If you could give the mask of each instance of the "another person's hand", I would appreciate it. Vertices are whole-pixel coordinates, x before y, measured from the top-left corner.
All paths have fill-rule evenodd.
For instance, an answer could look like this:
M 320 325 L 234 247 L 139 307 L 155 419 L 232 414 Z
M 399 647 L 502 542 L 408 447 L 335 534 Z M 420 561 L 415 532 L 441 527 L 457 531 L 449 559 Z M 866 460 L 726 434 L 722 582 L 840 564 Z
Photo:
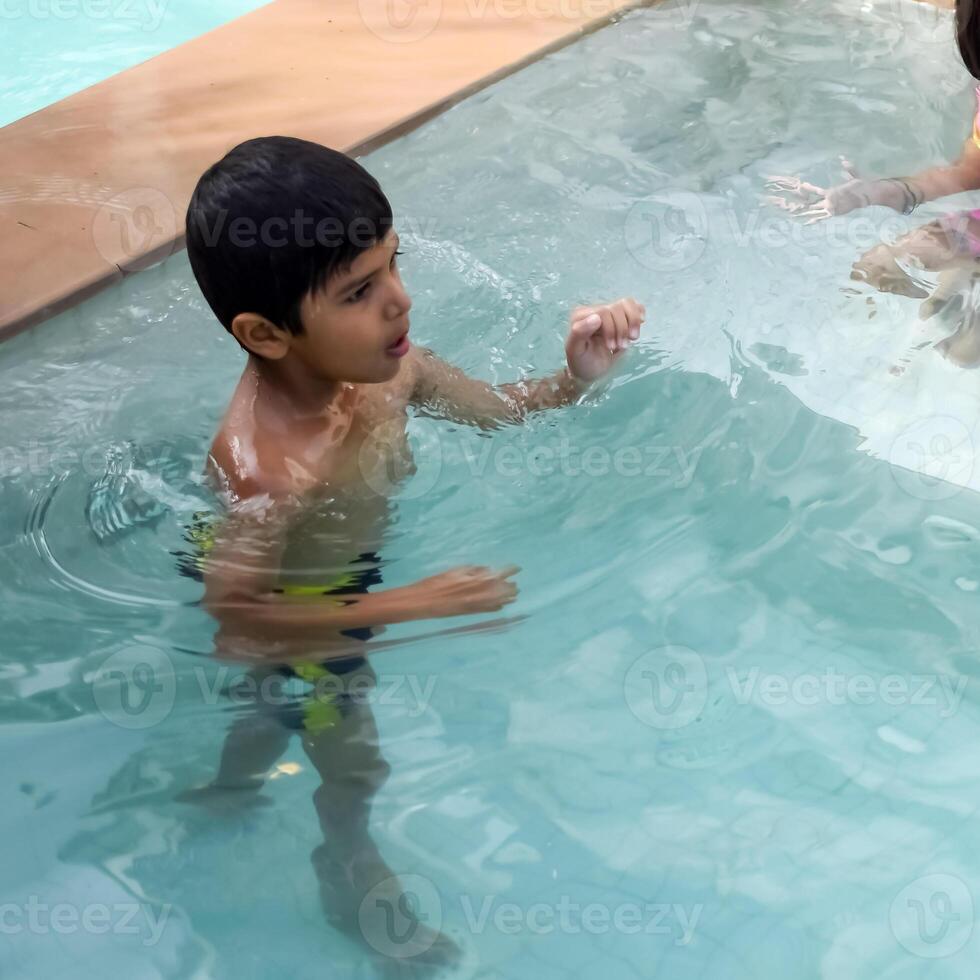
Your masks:
M 624 298 L 610 304 L 576 308 L 571 315 L 566 347 L 566 358 L 569 371 L 576 378 L 585 382 L 594 381 L 608 372 L 615 362 L 634 340 L 639 338 L 640 330 L 645 318 L 645 307 L 632 298 Z
M 866 180 L 858 177 L 849 163 L 842 161 L 845 175 L 848 179 L 839 185 L 826 189 L 794 177 L 773 176 L 767 180 L 766 188 L 777 195 L 766 197 L 767 202 L 805 220 L 809 224 L 846 214 L 858 209 L 874 205 L 887 207 L 903 213 L 910 213 L 920 201 L 907 181 L 897 178 Z
M 884 244 L 880 244 L 865 252 L 854 264 L 851 275 L 852 280 L 865 283 L 883 292 L 901 295 L 913 298 L 923 299 L 929 295 L 896 261 L 896 249 Z

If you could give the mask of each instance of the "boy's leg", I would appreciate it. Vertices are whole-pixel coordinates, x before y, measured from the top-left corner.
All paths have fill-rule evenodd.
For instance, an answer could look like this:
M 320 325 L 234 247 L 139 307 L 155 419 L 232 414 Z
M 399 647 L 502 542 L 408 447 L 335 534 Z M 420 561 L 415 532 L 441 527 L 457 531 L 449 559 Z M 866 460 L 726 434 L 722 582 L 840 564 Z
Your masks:
M 312 863 L 320 885 L 321 899 L 326 917 L 334 926 L 368 946 L 386 972 L 399 975 L 420 974 L 454 962 L 460 953 L 451 940 L 423 923 L 413 909 L 413 903 L 368 832 L 373 797 L 388 778 L 390 767 L 381 755 L 378 732 L 370 702 L 376 678 L 369 664 L 362 660 L 361 665 L 331 681 L 331 687 L 360 692 L 353 695 L 340 694 L 337 720 L 333 725 L 315 732 L 307 731 L 302 734 L 303 747 L 323 781 L 314 794 L 314 803 L 324 840 L 312 853 Z
M 281 679 L 275 669 L 263 668 L 249 671 L 247 675 L 250 687 L 258 692 L 254 708 L 249 707 L 236 715 L 225 738 L 217 774 L 207 785 L 186 791 L 177 796 L 179 801 L 212 804 L 255 802 L 257 794 L 264 784 L 266 776 L 285 751 L 291 734 L 278 715 L 278 706 L 272 702 L 279 693 L 270 689 L 270 684 L 281 686 Z

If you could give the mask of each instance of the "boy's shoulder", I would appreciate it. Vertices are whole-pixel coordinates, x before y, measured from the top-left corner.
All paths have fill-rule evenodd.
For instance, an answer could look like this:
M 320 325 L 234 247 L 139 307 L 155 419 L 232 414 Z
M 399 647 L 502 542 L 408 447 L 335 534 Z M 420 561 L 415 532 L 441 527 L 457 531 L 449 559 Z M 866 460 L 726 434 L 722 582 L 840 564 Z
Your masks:
M 257 388 L 255 375 L 246 369 L 238 383 L 211 444 L 207 464 L 208 474 L 215 486 L 239 502 L 264 495 L 276 498 L 303 493 L 312 483 L 312 475 L 301 473 L 302 467 L 294 460 L 295 452 L 294 440 L 271 431 L 260 423 L 256 410 Z
M 215 486 L 235 500 L 242 501 L 260 496 L 285 497 L 301 493 L 312 485 L 312 480 L 304 480 L 299 467 L 290 465 L 290 455 L 287 448 L 268 439 L 257 427 L 236 425 L 226 416 L 212 442 L 207 462 L 208 474 Z

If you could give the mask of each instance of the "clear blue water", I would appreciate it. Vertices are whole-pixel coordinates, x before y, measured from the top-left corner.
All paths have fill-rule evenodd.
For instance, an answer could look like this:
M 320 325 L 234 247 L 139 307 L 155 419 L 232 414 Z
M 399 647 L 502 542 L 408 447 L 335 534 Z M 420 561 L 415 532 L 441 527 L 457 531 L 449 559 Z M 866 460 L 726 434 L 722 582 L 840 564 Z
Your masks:
M 978 620 L 980 506 L 974 469 L 975 377 L 932 349 L 949 325 L 919 322 L 915 300 L 866 292 L 849 281 L 853 221 L 797 232 L 759 204 L 765 174 L 794 171 L 825 180 L 843 151 L 869 172 L 907 172 L 956 151 L 971 107 L 968 80 L 940 39 L 896 19 L 907 7 L 805 0 L 796 4 L 718 2 L 641 11 L 477 96 L 367 160 L 400 214 L 415 337 L 480 377 L 500 381 L 560 365 L 566 310 L 578 301 L 633 293 L 648 306 L 648 330 L 611 381 L 578 405 L 484 437 L 425 417 L 411 421 L 418 470 L 395 493 L 383 552 L 387 584 L 402 584 L 461 562 L 522 565 L 515 622 L 490 630 L 404 643 L 372 657 L 379 684 L 362 720 L 380 733 L 357 760 L 327 749 L 322 829 L 313 802 L 321 780 L 295 737 L 271 766 L 263 805 L 210 810 L 177 797 L 213 777 L 229 726 L 250 716 L 231 693 L 209 696 L 245 668 L 213 659 L 213 624 L 195 604 L 200 587 L 174 571 L 183 528 L 210 500 L 198 477 L 209 440 L 237 378 L 242 357 L 205 310 L 181 255 L 0 348 L 3 464 L 0 539 L 0 786 L 0 943 L 5 977 L 425 977 L 425 958 L 398 959 L 416 916 L 461 950 L 449 977 L 529 978 L 973 978 L 979 951 L 980 860 L 972 833 L 980 806 Z M 364 885 L 381 860 L 402 878 L 403 898 Z M 440 623 L 392 627 L 384 640 L 412 638 Z
M 269 0 L 208 0 L 207 4 L 190 0 L 7 0 L 0 12 L 0 31 L 3 37 L 4 66 L 0 76 L 0 127 L 217 27 L 226 22 L 263 5 Z

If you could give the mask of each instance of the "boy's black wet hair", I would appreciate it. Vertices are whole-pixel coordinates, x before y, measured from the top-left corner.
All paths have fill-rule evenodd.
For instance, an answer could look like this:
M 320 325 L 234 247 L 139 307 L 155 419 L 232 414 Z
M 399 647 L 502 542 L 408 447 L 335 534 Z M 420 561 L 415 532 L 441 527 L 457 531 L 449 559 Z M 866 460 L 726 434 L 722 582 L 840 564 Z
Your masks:
M 252 139 L 238 145 L 201 175 L 188 208 L 186 240 L 191 267 L 202 292 L 218 319 L 229 331 L 236 314 L 254 312 L 296 335 L 303 332 L 299 306 L 307 295 L 322 288 L 332 276 L 346 271 L 358 256 L 383 238 L 392 226 L 392 208 L 376 180 L 351 157 L 315 143 L 295 138 L 277 136 Z
M 974 0 L 956 0 L 956 34 L 957 42 L 961 56 L 967 69 L 974 78 L 980 79 L 980 5 Z

